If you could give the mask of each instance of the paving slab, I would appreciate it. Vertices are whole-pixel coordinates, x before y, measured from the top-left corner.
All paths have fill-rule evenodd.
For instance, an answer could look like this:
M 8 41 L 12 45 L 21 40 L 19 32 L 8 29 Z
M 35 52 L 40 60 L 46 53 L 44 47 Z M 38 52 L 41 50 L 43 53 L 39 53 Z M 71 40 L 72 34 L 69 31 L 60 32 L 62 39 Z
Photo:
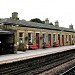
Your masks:
M 42 56 L 50 54 L 52 54 L 65 51 L 73 49 L 75 49 L 75 45 L 70 45 L 72 46 L 65 46 L 59 47 L 47 48 L 43 49 L 31 50 L 26 50 L 25 52 L 19 51 L 18 50 L 17 54 L 10 54 L 4 55 L 0 55 L 0 64 L 7 63 L 11 63 L 17 61 L 24 60 L 28 59 Z

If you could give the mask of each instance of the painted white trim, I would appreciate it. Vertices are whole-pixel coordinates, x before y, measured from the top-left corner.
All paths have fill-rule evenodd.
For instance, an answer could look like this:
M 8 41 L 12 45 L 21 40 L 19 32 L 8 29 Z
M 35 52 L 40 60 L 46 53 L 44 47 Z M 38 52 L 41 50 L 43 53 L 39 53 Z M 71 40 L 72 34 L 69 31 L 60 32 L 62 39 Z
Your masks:
M 41 33 L 39 32 L 34 32 L 37 33 Z
M 52 33 L 55 34 L 57 33 Z
M 44 42 L 46 42 L 46 34 L 44 34 L 43 41 Z M 43 37 L 43 34 L 42 35 Z
M 28 33 L 34 32 L 32 31 L 28 31 Z
M 25 40 L 24 40 L 24 32 L 19 32 L 19 33 L 22 33 L 23 35 L 22 37 L 19 37 L 19 39 L 22 38 L 22 40 L 21 40 L 23 44 Z M 20 41 L 20 40 L 19 40 Z M 19 42 L 20 43 L 20 42 Z
M 56 42 L 57 35 L 55 34 L 54 42 Z M 54 35 L 54 34 L 53 33 L 53 35 Z
M 24 33 L 26 31 L 18 30 L 19 33 L 22 33 L 20 32 Z
M 31 34 L 31 44 L 32 42 L 32 32 Z
M 27 40 L 32 43 L 32 33 L 30 33 L 30 40 Z
M 43 32 L 41 33 L 45 33 L 47 32 Z
M 59 35 L 61 34 L 59 33 L 58 33 Z

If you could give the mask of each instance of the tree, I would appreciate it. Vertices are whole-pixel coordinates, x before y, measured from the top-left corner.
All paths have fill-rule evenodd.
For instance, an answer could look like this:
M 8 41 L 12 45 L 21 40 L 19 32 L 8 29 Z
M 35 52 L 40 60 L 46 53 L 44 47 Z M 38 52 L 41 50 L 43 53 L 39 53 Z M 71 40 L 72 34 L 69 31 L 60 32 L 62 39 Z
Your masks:
M 33 22 L 45 24 L 45 21 L 43 21 L 38 18 L 33 18 L 35 19 L 31 19 L 30 22 Z M 53 25 L 52 21 L 51 23 L 50 21 L 49 25 Z
M 51 23 L 50 21 L 49 25 L 53 25 L 52 21 Z
M 42 23 L 42 22 L 39 18 L 35 18 L 30 20 L 32 22 Z
M 45 24 L 45 21 L 42 21 L 43 24 Z

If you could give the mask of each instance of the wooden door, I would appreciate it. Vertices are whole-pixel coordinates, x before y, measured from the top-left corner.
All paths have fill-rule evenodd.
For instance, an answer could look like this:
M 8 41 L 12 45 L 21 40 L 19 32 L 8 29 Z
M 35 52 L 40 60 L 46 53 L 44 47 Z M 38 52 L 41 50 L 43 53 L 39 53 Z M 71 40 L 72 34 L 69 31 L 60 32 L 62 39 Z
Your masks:
M 64 35 L 62 35 L 62 46 L 64 46 Z
M 69 42 L 71 46 L 71 35 L 69 35 Z
M 58 34 L 58 41 L 60 47 L 60 34 Z
M 40 40 L 39 37 L 39 33 L 36 33 L 36 44 L 38 47 L 39 49 L 39 44 Z
M 51 46 L 51 34 L 48 34 L 48 41 Z

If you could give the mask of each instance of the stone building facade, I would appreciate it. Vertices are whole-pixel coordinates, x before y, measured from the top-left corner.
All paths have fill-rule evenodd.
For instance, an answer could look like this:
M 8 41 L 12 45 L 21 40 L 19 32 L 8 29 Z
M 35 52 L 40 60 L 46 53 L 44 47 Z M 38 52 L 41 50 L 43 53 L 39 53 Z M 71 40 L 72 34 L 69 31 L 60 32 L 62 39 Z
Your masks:
M 57 20 L 55 23 L 55 27 L 54 25 L 50 25 L 48 24 L 49 20 L 47 18 L 46 21 L 48 20 L 48 22 L 45 22 L 45 24 L 38 23 L 25 21 L 26 20 L 19 20 L 18 15 L 18 13 L 14 12 L 13 14 L 12 12 L 12 16 L 11 18 L 7 18 L 0 20 L 0 29 L 3 29 L 13 31 L 11 30 L 15 31 L 14 36 L 14 50 L 19 49 L 20 47 L 20 43 L 22 47 L 20 48 L 28 49 L 28 47 L 26 46 L 32 45 L 30 44 L 35 45 L 39 48 L 42 48 L 44 43 L 46 44 L 50 44 L 50 48 L 51 47 L 54 45 L 54 41 L 56 43 L 59 43 L 59 46 L 64 46 L 71 45 L 75 44 L 75 38 L 74 40 L 75 36 L 75 30 L 73 29 L 73 25 L 71 24 L 69 28 L 59 27 L 59 23 Z

